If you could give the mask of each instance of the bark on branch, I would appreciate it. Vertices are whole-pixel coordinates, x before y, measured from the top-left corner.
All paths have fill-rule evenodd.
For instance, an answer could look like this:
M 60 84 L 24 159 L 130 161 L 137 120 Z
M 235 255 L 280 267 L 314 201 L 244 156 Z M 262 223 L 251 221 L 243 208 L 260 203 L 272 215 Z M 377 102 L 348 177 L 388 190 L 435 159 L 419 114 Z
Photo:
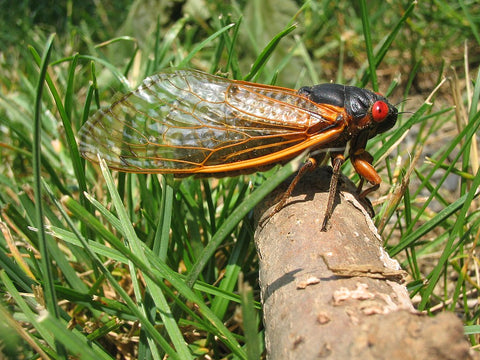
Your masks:
M 355 198 L 355 187 L 347 178 L 343 179 L 332 218 L 327 232 L 320 232 L 331 173 L 325 168 L 321 168 L 307 176 L 299 183 L 285 207 L 256 230 L 255 239 L 260 261 L 260 277 L 268 358 L 273 360 L 326 358 L 333 359 L 470 359 L 469 345 L 464 336 L 462 322 L 449 312 L 433 318 L 421 315 L 414 309 L 402 280 L 405 274 L 383 249 L 381 240 L 369 216 Z M 269 212 L 268 207 L 273 206 L 284 189 L 278 189 L 257 210 L 257 219 Z

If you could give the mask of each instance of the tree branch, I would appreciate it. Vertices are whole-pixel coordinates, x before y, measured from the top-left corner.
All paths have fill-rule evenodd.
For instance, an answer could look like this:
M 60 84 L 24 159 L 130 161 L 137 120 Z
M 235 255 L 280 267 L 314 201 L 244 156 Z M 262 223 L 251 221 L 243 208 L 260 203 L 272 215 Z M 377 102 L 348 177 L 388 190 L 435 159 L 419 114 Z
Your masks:
M 263 228 L 257 228 L 255 240 L 260 260 L 260 279 L 266 334 L 266 345 L 269 359 L 310 359 L 326 357 L 333 359 L 465 359 L 469 358 L 469 345 L 464 337 L 462 323 L 451 313 L 442 314 L 434 318 L 420 315 L 413 307 L 406 289 L 402 282 L 406 274 L 399 267 L 398 263 L 390 258 L 382 246 L 382 242 L 368 214 L 355 198 L 355 187 L 348 179 L 342 178 L 340 190 L 327 232 L 320 232 L 327 200 L 331 171 L 321 168 L 303 178 L 284 208 L 263 224 Z M 284 189 L 280 189 L 269 197 L 257 211 L 257 218 L 269 212 L 268 207 L 273 206 Z

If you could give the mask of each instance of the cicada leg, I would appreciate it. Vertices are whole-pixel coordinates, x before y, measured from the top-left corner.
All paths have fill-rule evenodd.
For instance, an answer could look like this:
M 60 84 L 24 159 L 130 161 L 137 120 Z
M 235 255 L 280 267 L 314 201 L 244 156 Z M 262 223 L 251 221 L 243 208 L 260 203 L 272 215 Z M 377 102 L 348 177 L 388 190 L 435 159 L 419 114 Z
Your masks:
M 344 154 L 339 153 L 332 156 L 333 172 L 331 177 L 329 193 L 326 210 L 325 209 L 324 219 L 322 225 L 321 231 L 325 232 L 327 229 L 328 222 L 333 212 L 334 202 L 337 191 L 337 187 L 340 174 L 341 167 L 345 161 Z
M 366 197 L 368 194 L 378 189 L 381 182 L 381 178 L 372 165 L 373 159 L 372 155 L 363 149 L 360 149 L 351 154 L 351 160 L 356 172 L 360 175 L 361 179 L 360 183 L 358 187 L 359 198 L 366 200 L 365 204 L 370 208 L 366 210 L 372 215 L 374 214 L 370 203 Z M 333 212 L 334 201 L 337 189 L 338 180 L 340 172 L 340 169 L 345 160 L 343 154 L 337 154 L 332 157 L 333 169 L 333 173 L 331 181 L 328 201 L 323 223 L 322 226 L 322 231 L 326 231 L 327 224 Z M 372 186 L 362 191 L 363 181 L 366 180 L 373 185 Z
M 356 171 L 358 172 L 362 179 L 358 189 L 360 198 L 365 198 L 369 193 L 378 189 L 381 182 L 380 177 L 371 164 L 374 158 L 369 153 L 362 149 L 351 156 L 352 162 Z M 345 161 L 345 156 L 341 153 L 332 154 L 332 160 L 333 170 L 330 185 L 328 198 L 323 221 L 321 231 L 325 232 L 329 221 L 333 213 L 334 203 L 337 192 L 338 183 L 341 171 L 341 167 Z M 306 172 L 315 169 L 318 161 L 314 158 L 309 158 L 301 168 L 275 207 L 260 223 L 260 227 L 283 208 L 294 189 L 300 180 Z M 362 192 L 360 191 L 363 184 L 363 178 L 374 185 Z
M 373 159 L 372 155 L 363 149 L 361 149 L 352 155 L 352 163 L 355 169 L 360 176 L 361 180 L 357 189 L 358 194 L 360 199 L 363 200 L 367 210 L 372 218 L 374 215 L 374 211 L 372 206 L 370 202 L 367 198 L 367 195 L 379 188 L 381 181 L 380 177 L 372 165 Z M 364 180 L 367 180 L 372 186 L 362 191 Z
M 262 225 L 282 209 L 291 195 L 296 186 L 300 180 L 306 172 L 311 171 L 316 168 L 317 164 L 317 160 L 311 157 L 307 159 L 303 166 L 300 169 L 293 180 L 290 184 L 280 200 L 275 207 L 265 218 L 260 221 L 260 226 L 264 226 Z
M 378 189 L 381 182 L 381 178 L 376 171 L 372 165 L 373 159 L 372 155 L 363 149 L 356 151 L 351 157 L 351 161 L 356 171 L 362 178 L 360 185 L 358 190 L 361 198 L 365 197 L 370 193 Z M 361 192 L 361 187 L 363 184 L 363 179 L 367 180 L 367 181 L 373 185 L 369 188 Z

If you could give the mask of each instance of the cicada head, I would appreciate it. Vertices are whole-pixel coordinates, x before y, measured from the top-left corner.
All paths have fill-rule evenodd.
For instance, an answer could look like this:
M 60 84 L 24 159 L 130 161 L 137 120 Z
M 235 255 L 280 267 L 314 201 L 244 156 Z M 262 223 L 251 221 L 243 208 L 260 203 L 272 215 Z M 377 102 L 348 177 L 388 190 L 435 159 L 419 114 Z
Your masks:
M 372 97 L 369 104 L 371 104 L 367 112 L 367 116 L 370 120 L 369 122 L 371 137 L 381 133 L 385 132 L 390 129 L 394 126 L 397 120 L 398 115 L 398 111 L 396 107 L 389 103 L 386 98 L 379 94 L 370 92 Z
M 380 133 L 387 131 L 395 125 L 398 115 L 398 111 L 386 98 L 379 94 L 368 90 L 356 87 L 337 84 L 326 83 L 310 87 L 304 87 L 299 90 L 300 94 L 319 104 L 328 104 L 345 108 L 345 112 L 349 115 L 348 122 L 349 131 L 353 134 L 363 131 L 368 130 L 370 138 Z

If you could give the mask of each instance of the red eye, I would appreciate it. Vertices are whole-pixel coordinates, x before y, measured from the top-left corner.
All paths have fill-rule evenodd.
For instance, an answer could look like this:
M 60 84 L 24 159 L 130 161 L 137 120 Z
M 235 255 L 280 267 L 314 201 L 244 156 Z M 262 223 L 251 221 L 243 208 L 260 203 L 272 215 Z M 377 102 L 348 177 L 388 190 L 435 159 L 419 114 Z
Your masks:
M 383 101 L 378 100 L 374 103 L 371 110 L 373 120 L 376 122 L 382 122 L 387 116 L 389 112 L 389 106 Z

